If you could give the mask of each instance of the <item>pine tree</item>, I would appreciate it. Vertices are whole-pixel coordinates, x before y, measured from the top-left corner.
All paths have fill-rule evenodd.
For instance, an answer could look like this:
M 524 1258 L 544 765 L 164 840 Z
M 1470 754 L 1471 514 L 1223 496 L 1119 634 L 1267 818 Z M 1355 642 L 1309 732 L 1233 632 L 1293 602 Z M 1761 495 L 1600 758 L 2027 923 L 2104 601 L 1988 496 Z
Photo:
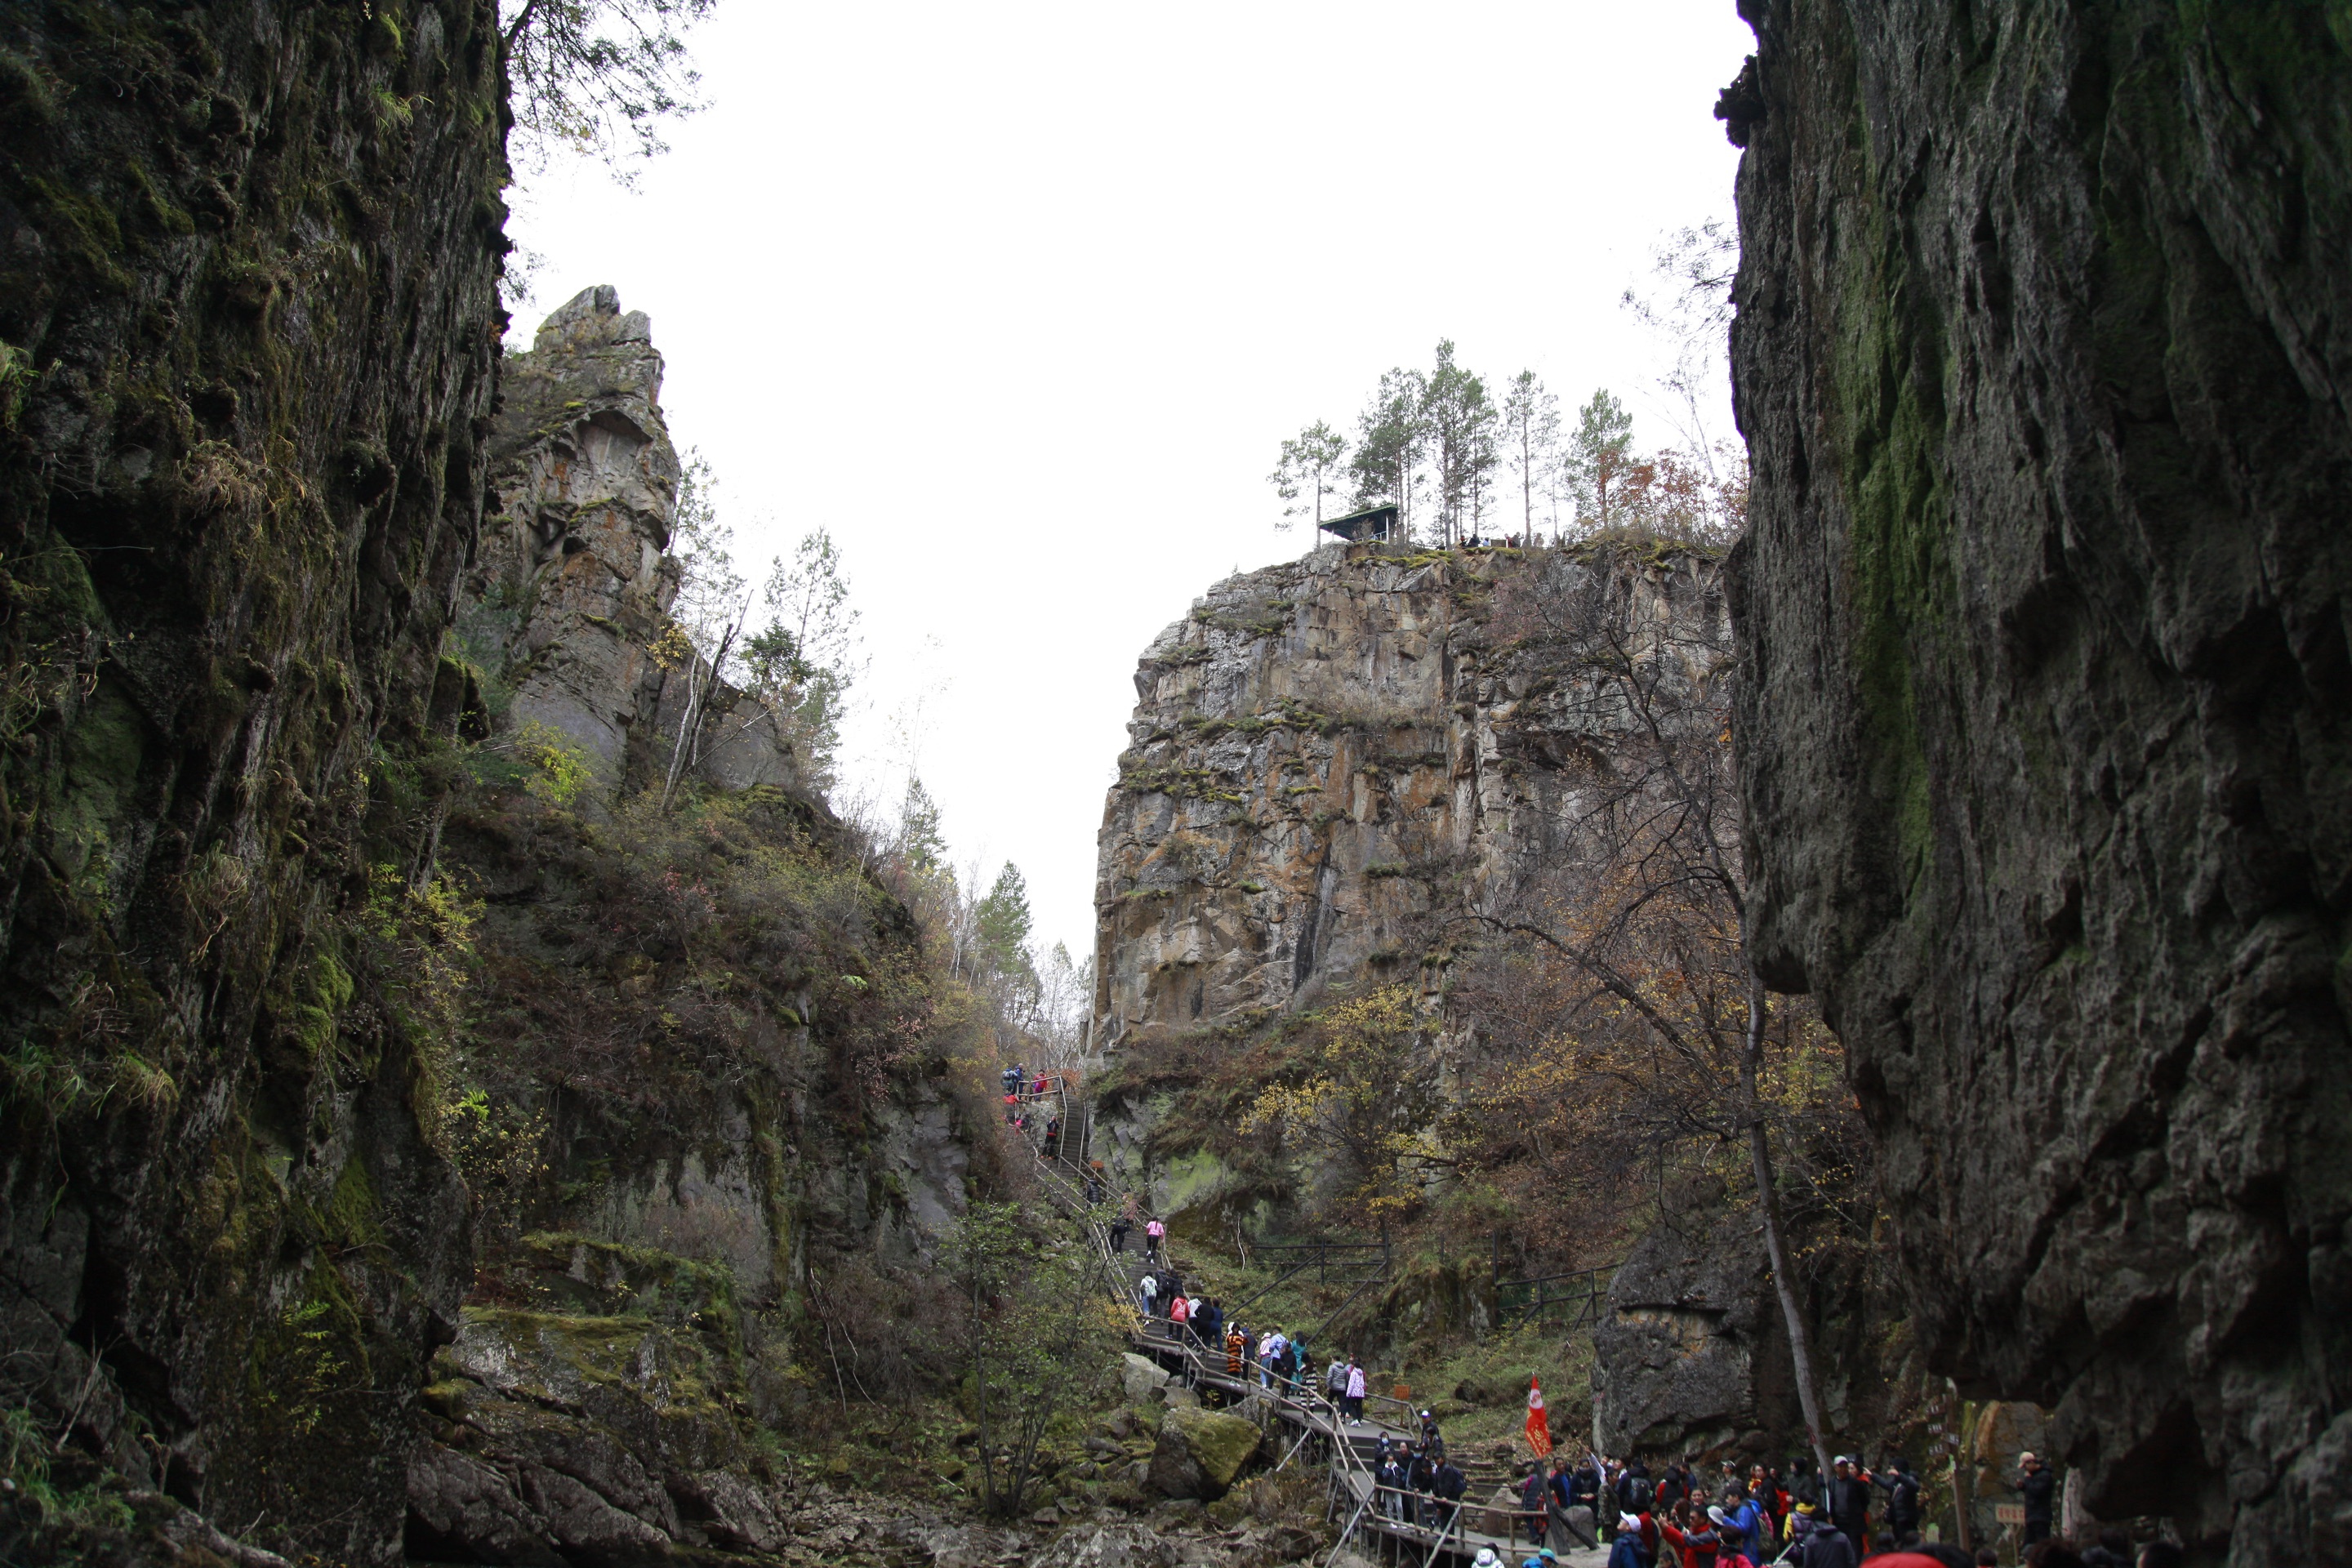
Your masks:
M 1360 507 L 1391 503 L 1399 508 L 1398 539 L 1410 540 L 1412 517 L 1412 500 L 1427 437 L 1425 416 L 1426 379 L 1418 372 L 1397 367 L 1383 374 L 1370 405 L 1360 416 L 1356 452 L 1349 466 L 1356 479 L 1355 503 Z
M 1524 540 L 1534 542 L 1533 509 L 1538 491 L 1549 492 L 1559 460 L 1559 416 L 1557 397 L 1549 392 L 1532 371 L 1525 369 L 1511 381 L 1502 405 L 1502 419 L 1510 466 L 1522 491 Z
M 1466 535 L 1479 508 L 1481 493 L 1496 459 L 1493 433 L 1496 412 L 1481 377 L 1455 363 L 1455 346 L 1449 339 L 1437 344 L 1434 367 L 1422 392 L 1423 420 L 1434 464 L 1442 542 L 1451 545 Z
M 1285 506 L 1283 528 L 1288 527 L 1290 518 L 1307 516 L 1318 532 L 1323 518 L 1323 502 L 1339 492 L 1339 466 L 1348 447 L 1347 438 L 1320 420 L 1304 428 L 1297 437 L 1282 442 L 1277 467 L 1269 477 Z
M 974 908 L 976 946 L 994 973 L 1008 979 L 1034 982 L 1034 973 L 1027 949 L 1033 921 L 1023 874 L 1008 860 L 988 892 Z
M 1630 415 L 1606 389 L 1599 389 L 1580 410 L 1578 427 L 1570 438 L 1566 466 L 1580 520 L 1601 529 L 1610 526 L 1612 490 L 1632 463 L 1632 423 Z
M 910 775 L 901 810 L 897 843 L 897 856 L 911 870 L 928 875 L 946 870 L 948 848 L 940 829 L 940 810 L 918 776 Z

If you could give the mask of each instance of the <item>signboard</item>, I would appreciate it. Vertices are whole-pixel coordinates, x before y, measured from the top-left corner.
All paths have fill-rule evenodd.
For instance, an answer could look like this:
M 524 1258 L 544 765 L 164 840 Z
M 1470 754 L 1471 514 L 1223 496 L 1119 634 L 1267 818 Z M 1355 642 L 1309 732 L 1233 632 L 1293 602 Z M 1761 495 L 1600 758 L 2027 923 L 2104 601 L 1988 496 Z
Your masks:
M 2021 1503 L 1997 1503 L 1994 1508 L 1995 1521 L 2003 1526 L 2022 1527 L 2025 1521 L 2024 1506 Z

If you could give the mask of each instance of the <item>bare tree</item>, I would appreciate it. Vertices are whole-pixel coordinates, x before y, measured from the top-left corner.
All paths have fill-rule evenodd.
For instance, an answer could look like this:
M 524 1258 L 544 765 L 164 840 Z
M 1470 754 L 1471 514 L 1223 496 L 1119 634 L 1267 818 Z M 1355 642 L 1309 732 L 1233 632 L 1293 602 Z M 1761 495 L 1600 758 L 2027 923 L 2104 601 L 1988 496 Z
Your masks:
M 1649 279 L 1625 291 L 1622 301 L 1637 319 L 1664 339 L 1672 354 L 1670 367 L 1657 377 L 1658 386 L 1669 395 L 1672 421 L 1678 426 L 1685 447 L 1713 469 L 1715 445 L 1706 427 L 1704 405 L 1710 390 L 1719 391 L 1728 386 L 1728 332 L 1732 313 L 1731 284 L 1738 267 L 1738 247 L 1735 226 L 1720 219 L 1666 233 L 1654 247 Z
M 1769 1133 L 1781 1109 L 1763 1090 L 1772 1023 L 1747 955 L 1736 784 L 1726 732 L 1734 668 L 1719 594 L 1703 571 L 1668 572 L 1661 581 L 1602 560 L 1560 559 L 1499 593 L 1494 626 L 1543 670 L 1557 695 L 1541 721 L 1548 731 L 1578 742 L 1570 763 L 1580 801 L 1565 843 L 1542 870 L 1472 918 L 1538 956 L 1509 982 L 1523 994 L 1533 977 L 1551 999 L 1530 1059 L 1506 1064 L 1496 1077 L 1509 1094 L 1564 1095 L 1605 1113 L 1579 1120 L 1587 1144 L 1614 1145 L 1616 1173 L 1683 1157 L 1747 1165 L 1788 1331 L 1802 1410 L 1815 1449 L 1822 1447 L 1816 1377 Z M 1803 1050 L 1811 1036 L 1791 1027 L 1780 1037 L 1788 1049 Z M 1526 1125 L 1527 1117 L 1473 1119 Z M 1475 984 L 1462 997 L 1476 1009 Z

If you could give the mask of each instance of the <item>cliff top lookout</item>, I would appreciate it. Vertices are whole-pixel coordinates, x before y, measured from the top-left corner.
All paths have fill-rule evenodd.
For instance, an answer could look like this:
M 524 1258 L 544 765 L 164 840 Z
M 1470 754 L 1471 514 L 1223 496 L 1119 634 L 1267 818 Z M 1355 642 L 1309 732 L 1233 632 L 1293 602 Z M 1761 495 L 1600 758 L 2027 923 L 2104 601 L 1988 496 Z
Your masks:
M 1323 521 L 1319 526 L 1323 531 L 1332 532 L 1351 542 L 1387 539 L 1392 531 L 1400 510 L 1395 504 L 1384 504 L 1363 509 L 1347 515 Z

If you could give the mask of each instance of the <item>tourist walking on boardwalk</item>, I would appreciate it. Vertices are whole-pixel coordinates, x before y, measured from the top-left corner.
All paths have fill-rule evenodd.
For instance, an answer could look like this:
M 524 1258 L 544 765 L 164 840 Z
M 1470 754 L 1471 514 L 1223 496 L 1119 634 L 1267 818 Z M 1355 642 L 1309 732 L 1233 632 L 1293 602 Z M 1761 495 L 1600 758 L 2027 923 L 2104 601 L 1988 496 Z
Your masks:
M 1719 1539 L 1708 1515 L 1696 1511 L 1685 1485 L 1676 1484 L 1675 1489 L 1684 1494 L 1662 1511 L 1657 1524 L 1666 1550 L 1664 1563 L 1675 1568 L 1715 1568 Z M 1661 1486 L 1662 1492 L 1668 1483 L 1679 1483 L 1675 1467 L 1670 1467 Z
M 1601 1526 L 1600 1500 L 1603 1491 L 1598 1459 L 1589 1453 L 1569 1475 L 1561 1489 L 1564 1508 L 1584 1507 L 1591 1523 L 1593 1541 L 1580 1544 L 1596 1545 L 1606 1537 Z
M 1166 1228 L 1161 1219 L 1155 1215 L 1145 1224 L 1147 1248 L 1147 1258 L 1155 1263 L 1160 1261 Z
M 1114 1253 L 1123 1255 L 1125 1242 L 1131 1223 L 1124 1214 L 1113 1220 L 1108 1228 L 1109 1240 Z
M 1239 1324 L 1228 1327 L 1224 1339 L 1227 1375 L 1236 1380 L 1241 1378 L 1244 1361 L 1248 1350 L 1246 1337 Z
M 1380 1511 L 1392 1520 L 1402 1521 L 1406 1519 L 1410 1477 L 1402 1456 L 1391 1446 L 1389 1439 L 1382 1437 L 1380 1441 L 1375 1469 Z
M 1357 1422 L 1361 1420 L 1368 1387 L 1367 1373 L 1352 1354 L 1348 1360 L 1345 1369 L 1344 1414 L 1349 1421 Z
M 1811 1503 L 1800 1503 L 1792 1519 L 1792 1548 L 1790 1559 L 1801 1568 L 1857 1568 L 1858 1559 L 1854 1543 L 1831 1521 L 1820 1516 Z
M 1763 1510 L 1750 1499 L 1745 1498 L 1735 1491 L 1719 1506 L 1714 1509 L 1711 1516 L 1724 1529 L 1726 1541 L 1735 1540 L 1751 1553 L 1761 1553 L 1766 1538 Z
M 1176 1293 L 1171 1302 L 1169 1311 L 1169 1337 L 1181 1342 L 1184 1336 L 1190 1314 L 1190 1306 L 1188 1299 L 1181 1293 Z
M 1327 1396 L 1336 1405 L 1343 1401 L 1346 1394 L 1347 1361 L 1343 1356 L 1335 1354 L 1326 1370 L 1324 1376 L 1324 1390 Z

